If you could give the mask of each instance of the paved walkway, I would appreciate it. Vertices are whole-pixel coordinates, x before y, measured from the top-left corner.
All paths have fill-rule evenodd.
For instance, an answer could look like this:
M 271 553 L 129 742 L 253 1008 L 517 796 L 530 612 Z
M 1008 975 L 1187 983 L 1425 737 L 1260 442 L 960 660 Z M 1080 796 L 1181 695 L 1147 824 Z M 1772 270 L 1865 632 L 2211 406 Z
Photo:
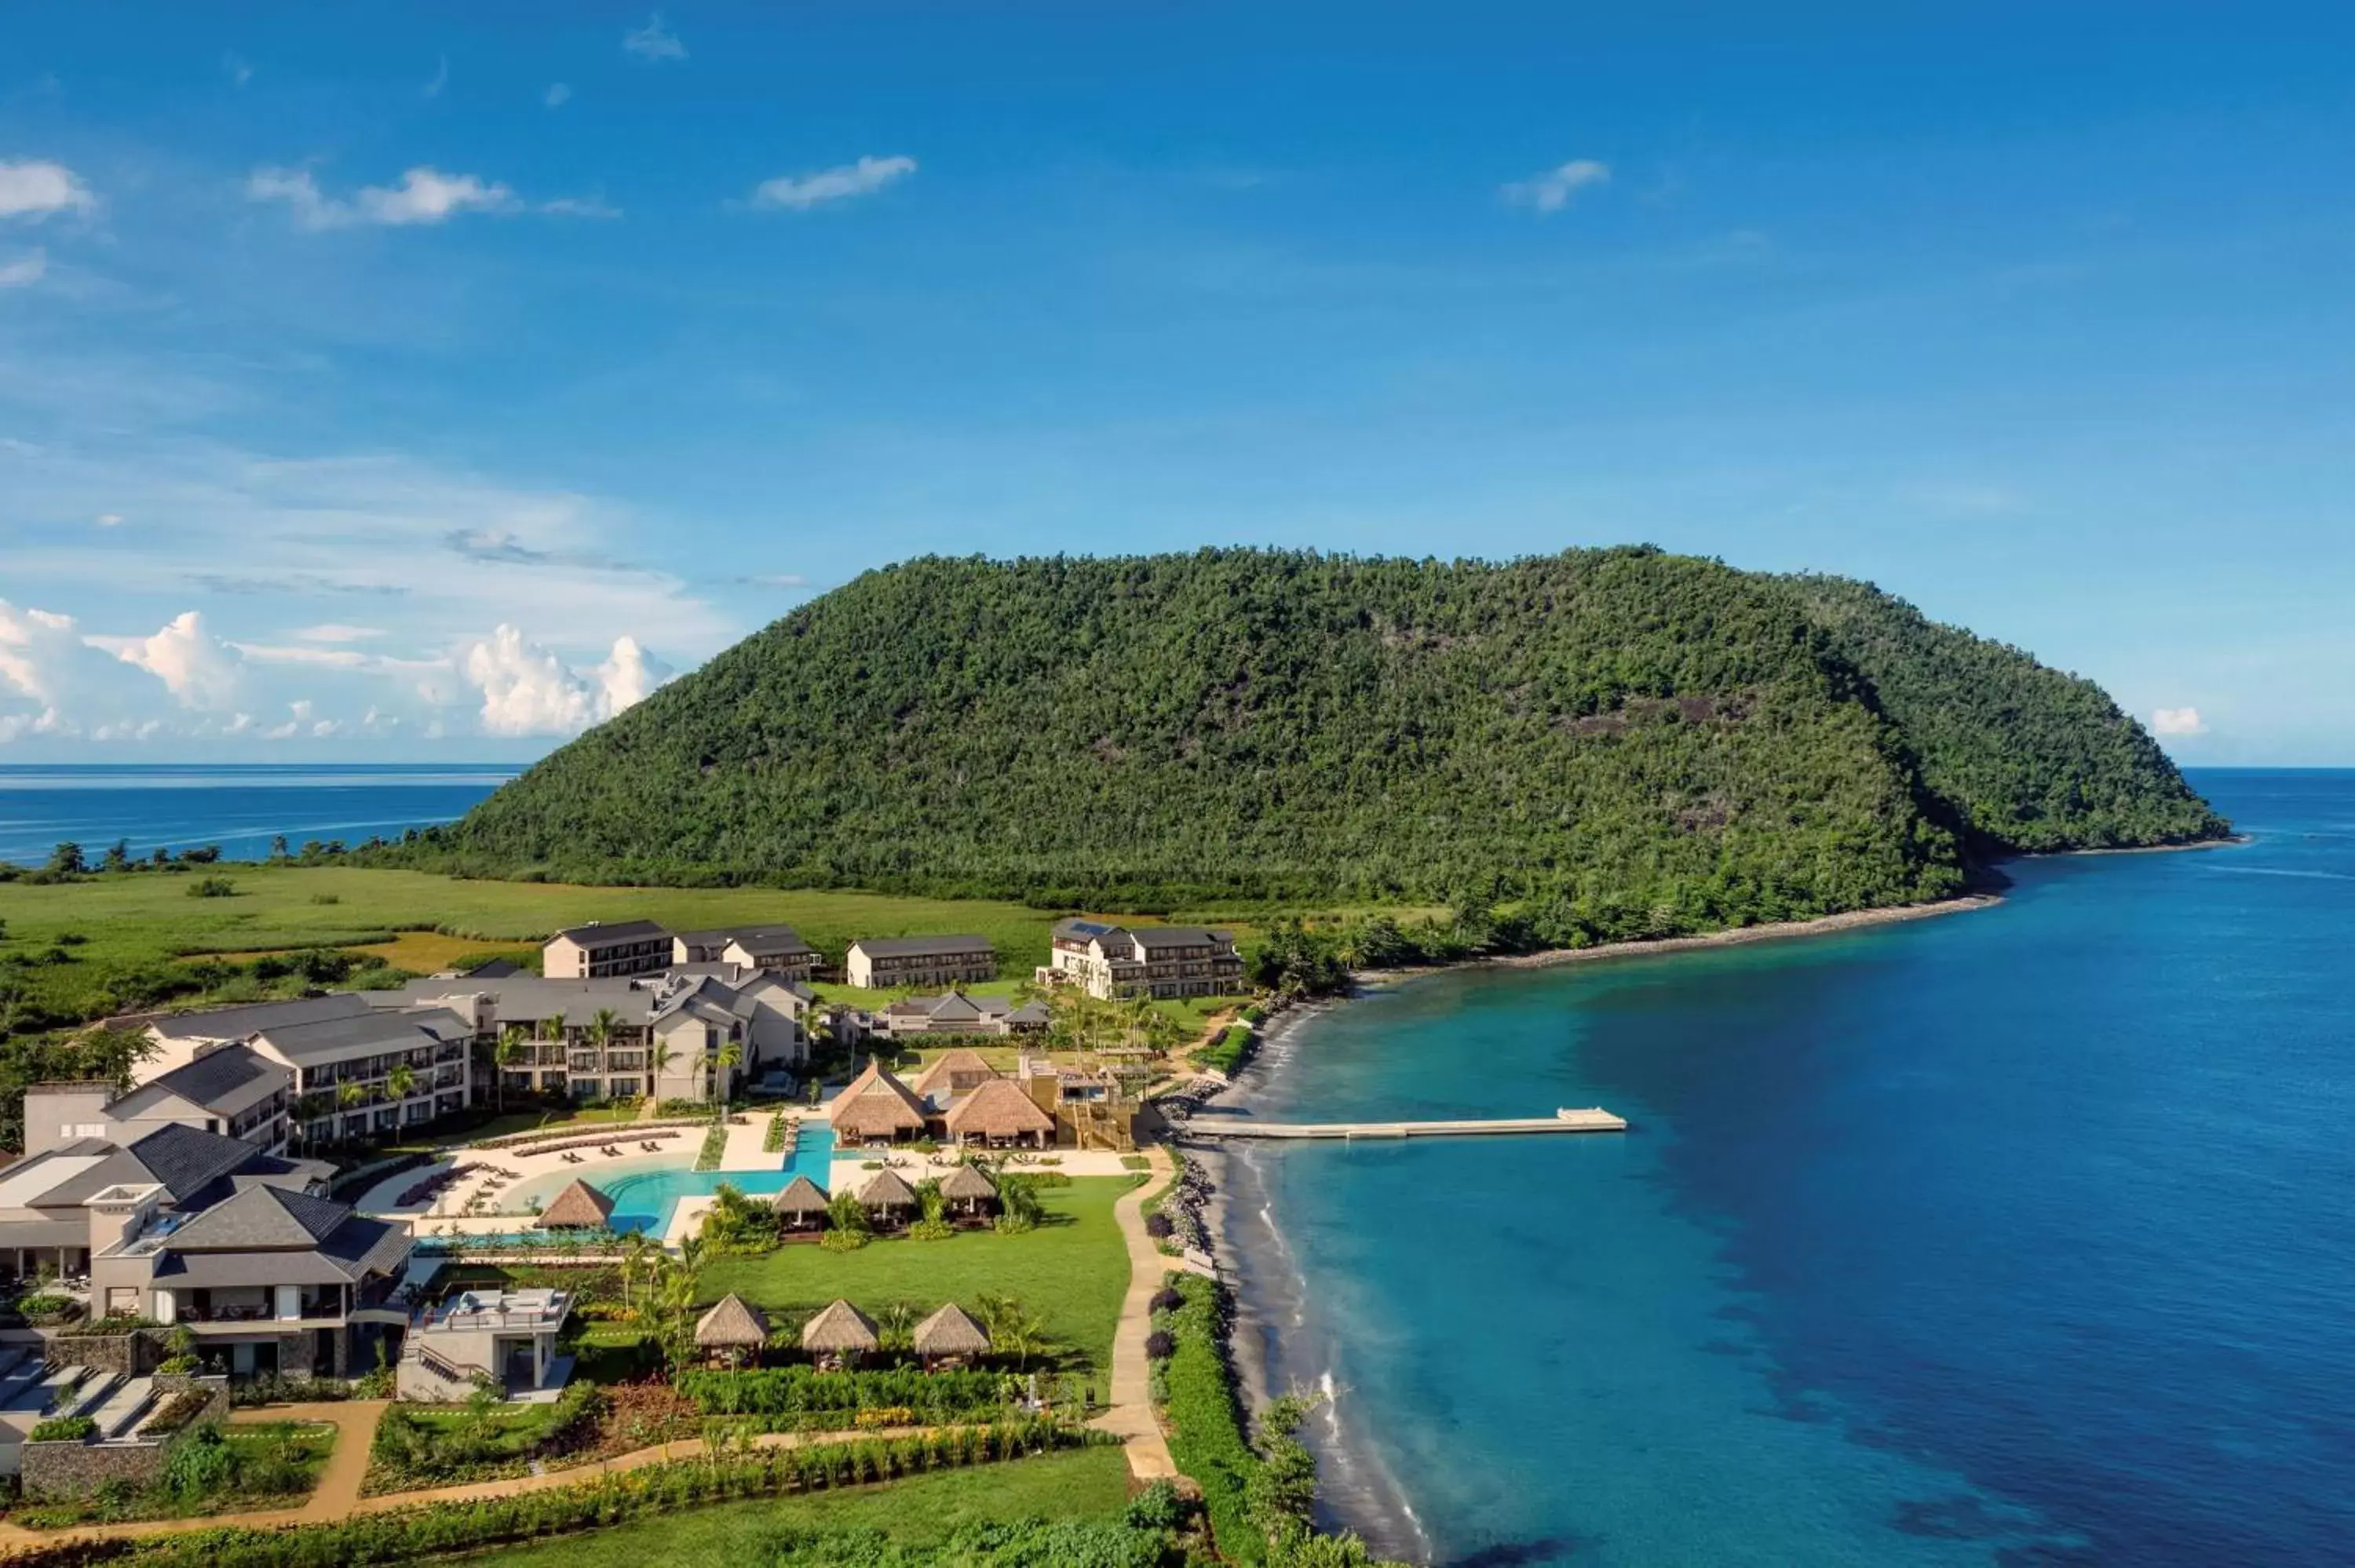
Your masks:
M 1141 1483 L 1179 1476 L 1151 1404 L 1149 1363 L 1146 1345 L 1150 1332 L 1151 1298 L 1163 1287 L 1167 1271 L 1179 1266 L 1177 1260 L 1162 1253 L 1145 1227 L 1142 1208 L 1146 1200 L 1167 1186 L 1176 1172 L 1167 1150 L 1156 1145 L 1146 1151 L 1151 1165 L 1148 1181 L 1117 1200 L 1114 1213 L 1129 1251 L 1132 1276 L 1115 1331 L 1108 1412 L 1090 1425 L 1125 1438 L 1125 1453 L 1133 1478 Z

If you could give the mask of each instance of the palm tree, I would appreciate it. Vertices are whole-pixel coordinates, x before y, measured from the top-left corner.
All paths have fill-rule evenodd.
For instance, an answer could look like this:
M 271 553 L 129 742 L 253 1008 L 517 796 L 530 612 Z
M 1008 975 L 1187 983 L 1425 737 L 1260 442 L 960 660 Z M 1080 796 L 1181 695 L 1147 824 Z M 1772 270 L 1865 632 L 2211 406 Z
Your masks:
M 338 1087 L 336 1097 L 339 1107 L 347 1111 L 359 1105 L 365 1097 L 365 1091 L 357 1082 L 346 1081 Z
M 417 1077 L 415 1070 L 404 1062 L 395 1065 L 387 1075 L 387 1086 L 391 1097 L 396 1103 L 406 1100 L 414 1092 Z
M 667 1072 L 678 1060 L 680 1053 L 665 1040 L 655 1039 L 651 1057 L 655 1072 L 655 1092 L 659 1097 L 662 1075 Z
M 1044 1344 L 1043 1323 L 1017 1298 L 983 1293 L 975 1297 L 976 1312 L 989 1334 L 992 1349 L 999 1353 L 1015 1355 L 1018 1369 L 1026 1368 L 1028 1356 L 1041 1352 Z
M 610 1044 L 620 1021 L 618 1013 L 610 1008 L 600 1008 L 592 1014 L 586 1031 L 588 1041 L 597 1049 L 602 1067 L 603 1054 Z
M 497 1110 L 503 1115 L 505 1077 L 506 1070 L 516 1062 L 523 1057 L 528 1047 L 529 1033 L 520 1025 L 510 1023 L 503 1029 L 492 1052 L 495 1073 L 495 1089 L 497 1098 Z
M 716 1115 L 725 1113 L 733 1070 L 742 1063 L 743 1054 L 741 1043 L 731 1038 L 722 1043 L 715 1055 L 715 1069 L 712 1098 L 716 1107 Z

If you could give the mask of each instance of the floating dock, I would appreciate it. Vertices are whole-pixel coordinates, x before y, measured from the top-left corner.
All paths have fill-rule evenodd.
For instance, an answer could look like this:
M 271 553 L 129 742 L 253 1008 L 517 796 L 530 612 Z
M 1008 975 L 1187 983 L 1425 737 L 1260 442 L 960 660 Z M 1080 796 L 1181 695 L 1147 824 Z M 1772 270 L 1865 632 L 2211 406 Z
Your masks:
M 1320 1123 L 1258 1122 L 1246 1118 L 1202 1114 L 1188 1119 L 1182 1129 L 1182 1136 L 1218 1139 L 1389 1139 L 1441 1137 L 1530 1136 L 1625 1131 L 1628 1125 L 1624 1118 L 1599 1107 L 1558 1109 L 1550 1118 Z

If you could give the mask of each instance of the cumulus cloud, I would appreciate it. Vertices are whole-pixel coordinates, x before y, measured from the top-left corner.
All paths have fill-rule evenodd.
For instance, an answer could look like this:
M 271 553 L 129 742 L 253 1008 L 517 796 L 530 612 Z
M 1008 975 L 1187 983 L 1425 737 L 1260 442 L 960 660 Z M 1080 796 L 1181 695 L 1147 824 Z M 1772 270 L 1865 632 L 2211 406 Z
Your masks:
M 799 175 L 780 176 L 762 182 L 753 192 L 749 204 L 754 207 L 805 210 L 821 204 L 870 194 L 915 173 L 918 166 L 914 158 L 903 155 L 879 157 L 868 155 L 852 164 Z
M 1564 209 L 1580 191 L 1609 183 L 1612 174 L 1607 164 L 1593 160 L 1578 158 L 1524 180 L 1509 183 L 1502 187 L 1501 196 L 1510 204 L 1528 207 L 1541 214 L 1551 214 Z
M 466 682 L 481 694 L 479 725 L 484 734 L 506 736 L 574 734 L 634 705 L 669 677 L 671 670 L 626 636 L 616 640 L 607 661 L 585 672 L 573 669 L 545 648 L 527 641 L 515 626 L 501 624 L 489 638 L 466 649 L 461 668 Z
M 687 50 L 677 36 L 667 29 L 664 16 L 658 11 L 652 15 L 645 25 L 624 34 L 623 47 L 626 52 L 650 63 L 687 58 Z
M 25 287 L 38 281 L 45 276 L 47 270 L 47 255 L 45 250 L 37 249 L 20 257 L 0 264 L 0 288 Z
M 2162 736 L 2179 737 L 2195 736 L 2205 733 L 2206 727 L 2196 707 L 2185 706 L 2174 708 L 2158 708 L 2152 714 L 2150 726 L 2154 734 Z
M 522 207 L 510 187 L 473 175 L 446 175 L 427 165 L 407 170 L 396 186 L 363 186 L 350 201 L 325 195 L 309 170 L 267 167 L 255 170 L 246 182 L 246 196 L 254 202 L 286 202 L 299 228 L 322 231 L 364 225 L 400 227 L 437 225 L 465 212 L 512 212 Z
M 38 222 L 62 212 L 88 213 L 97 206 L 96 196 L 73 171 L 56 162 L 37 160 L 16 162 L 0 161 L 0 218 Z

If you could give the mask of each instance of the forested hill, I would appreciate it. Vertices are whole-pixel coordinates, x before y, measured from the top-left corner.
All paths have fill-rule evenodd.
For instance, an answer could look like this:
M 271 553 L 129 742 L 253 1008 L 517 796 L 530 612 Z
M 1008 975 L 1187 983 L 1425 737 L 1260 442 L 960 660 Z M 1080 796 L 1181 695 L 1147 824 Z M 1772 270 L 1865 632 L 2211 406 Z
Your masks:
M 752 881 L 1027 897 L 1039 904 L 1139 908 L 1241 899 L 1525 901 L 1558 936 L 1683 928 L 1917 900 L 1955 891 L 1971 862 L 2004 849 L 2181 842 L 2226 831 L 2142 730 L 2094 685 L 1948 628 L 1861 584 L 1751 575 L 1712 562 L 1627 547 L 1487 565 L 1238 550 L 1115 559 L 921 559 L 871 573 L 808 604 L 560 750 L 413 852 L 425 862 L 480 874 L 658 882 Z

